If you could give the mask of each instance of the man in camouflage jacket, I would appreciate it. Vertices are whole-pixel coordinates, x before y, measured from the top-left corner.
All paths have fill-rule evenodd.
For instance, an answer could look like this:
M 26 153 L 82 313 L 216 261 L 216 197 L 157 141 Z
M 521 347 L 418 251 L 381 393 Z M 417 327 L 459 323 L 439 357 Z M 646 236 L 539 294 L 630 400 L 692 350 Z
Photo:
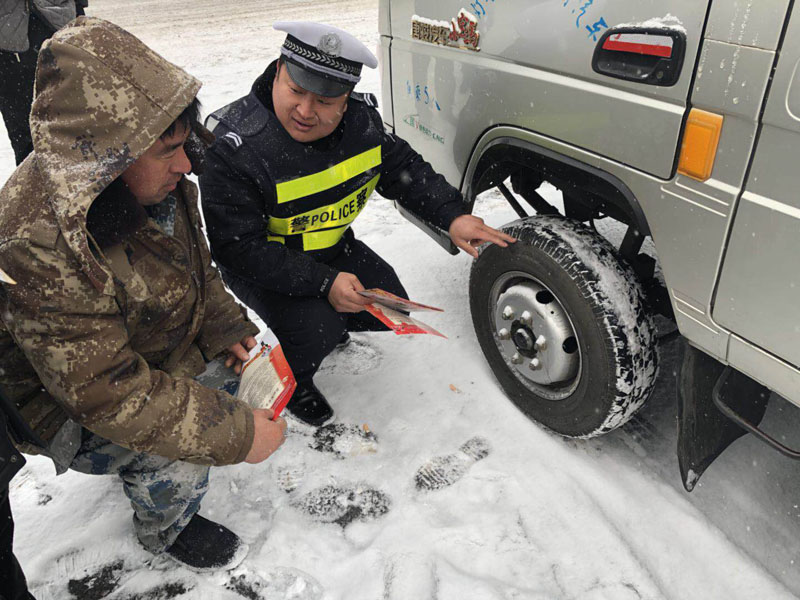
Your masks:
M 272 411 L 254 410 L 225 392 L 203 386 L 195 380 L 209 361 L 228 352 L 244 360 L 257 328 L 245 318 L 213 268 L 201 228 L 196 187 L 183 176 L 192 168 L 184 150 L 199 82 L 146 47 L 136 38 L 106 21 L 80 17 L 58 32 L 41 50 L 31 120 L 34 152 L 20 165 L 0 193 L 0 269 L 17 283 L 0 289 L 0 391 L 14 402 L 25 420 L 46 445 L 38 450 L 53 458 L 60 472 L 68 467 L 91 473 L 120 473 L 135 512 L 134 523 L 139 540 L 152 552 L 164 551 L 193 568 L 228 566 L 244 557 L 243 547 L 233 533 L 196 515 L 208 481 L 208 466 L 262 461 L 282 443 L 285 423 L 271 420 Z

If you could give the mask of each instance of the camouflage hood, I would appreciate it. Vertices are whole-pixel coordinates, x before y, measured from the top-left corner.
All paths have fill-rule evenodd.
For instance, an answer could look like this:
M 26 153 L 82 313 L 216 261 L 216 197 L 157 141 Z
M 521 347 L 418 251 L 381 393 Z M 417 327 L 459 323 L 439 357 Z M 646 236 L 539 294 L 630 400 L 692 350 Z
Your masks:
M 97 260 L 90 244 L 97 249 L 87 231 L 86 219 L 89 208 L 96 197 L 155 142 L 196 96 L 201 85 L 199 81 L 146 47 L 139 39 L 111 23 L 95 18 L 80 17 L 58 32 L 42 46 L 37 70 L 34 101 L 31 114 L 31 127 L 34 149 L 31 159 L 36 163 L 64 238 L 93 284 L 107 295 L 115 295 L 111 271 Z

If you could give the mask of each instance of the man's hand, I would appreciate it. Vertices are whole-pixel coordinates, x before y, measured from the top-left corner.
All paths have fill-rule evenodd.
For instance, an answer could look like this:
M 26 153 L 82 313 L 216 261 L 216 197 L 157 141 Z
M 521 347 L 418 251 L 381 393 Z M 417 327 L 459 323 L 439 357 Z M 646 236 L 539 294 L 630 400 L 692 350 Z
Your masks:
M 262 462 L 278 449 L 285 440 L 286 423 L 284 419 L 279 417 L 276 421 L 272 421 L 273 411 L 270 409 L 253 409 L 254 425 L 254 437 L 252 446 L 245 459 L 245 463 L 256 464 Z
M 493 243 L 505 248 L 510 243 L 515 243 L 516 239 L 485 224 L 481 218 L 470 215 L 462 215 L 453 220 L 449 228 L 450 237 L 454 244 L 475 258 L 479 257 L 476 247 L 487 242 Z
M 357 293 L 364 290 L 364 287 L 355 275 L 351 273 L 341 272 L 337 276 L 328 294 L 328 300 L 337 312 L 357 313 L 363 310 L 365 305 L 372 301 Z
M 224 363 L 227 368 L 233 367 L 234 371 L 237 375 L 241 373 L 242 365 L 249 360 L 249 350 L 256 346 L 256 339 L 252 336 L 246 336 L 241 342 L 234 344 L 227 349 L 229 355 Z

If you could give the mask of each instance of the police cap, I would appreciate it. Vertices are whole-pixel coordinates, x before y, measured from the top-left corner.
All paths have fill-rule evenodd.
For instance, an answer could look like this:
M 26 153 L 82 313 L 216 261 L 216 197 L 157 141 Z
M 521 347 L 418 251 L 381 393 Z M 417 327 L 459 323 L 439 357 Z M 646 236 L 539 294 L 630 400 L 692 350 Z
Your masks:
M 290 76 L 294 82 L 303 88 L 318 95 L 329 97 L 339 96 L 351 91 L 360 80 L 361 69 L 363 65 L 373 68 L 377 67 L 377 60 L 371 51 L 356 38 L 347 32 L 331 25 L 309 22 L 277 22 L 272 26 L 277 30 L 286 32 L 287 36 L 281 49 L 281 53 Z

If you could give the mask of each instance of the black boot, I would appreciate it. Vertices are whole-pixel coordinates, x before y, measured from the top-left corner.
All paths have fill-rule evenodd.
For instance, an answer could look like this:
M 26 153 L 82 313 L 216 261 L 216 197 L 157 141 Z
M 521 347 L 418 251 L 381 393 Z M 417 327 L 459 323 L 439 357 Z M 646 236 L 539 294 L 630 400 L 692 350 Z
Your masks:
M 287 408 L 292 415 L 301 421 L 313 426 L 317 426 L 321 425 L 330 419 L 333 415 L 333 410 L 322 393 L 318 389 L 311 380 L 304 382 L 298 382 L 297 387 L 292 397 L 287 406 Z
M 189 569 L 200 572 L 232 569 L 239 565 L 247 554 L 248 546 L 242 542 L 238 536 L 222 525 L 212 522 L 196 513 L 166 552 L 169 556 Z
M 351 337 L 348 331 L 345 331 L 336 346 L 337 349 L 342 349 L 348 346 L 351 341 Z

